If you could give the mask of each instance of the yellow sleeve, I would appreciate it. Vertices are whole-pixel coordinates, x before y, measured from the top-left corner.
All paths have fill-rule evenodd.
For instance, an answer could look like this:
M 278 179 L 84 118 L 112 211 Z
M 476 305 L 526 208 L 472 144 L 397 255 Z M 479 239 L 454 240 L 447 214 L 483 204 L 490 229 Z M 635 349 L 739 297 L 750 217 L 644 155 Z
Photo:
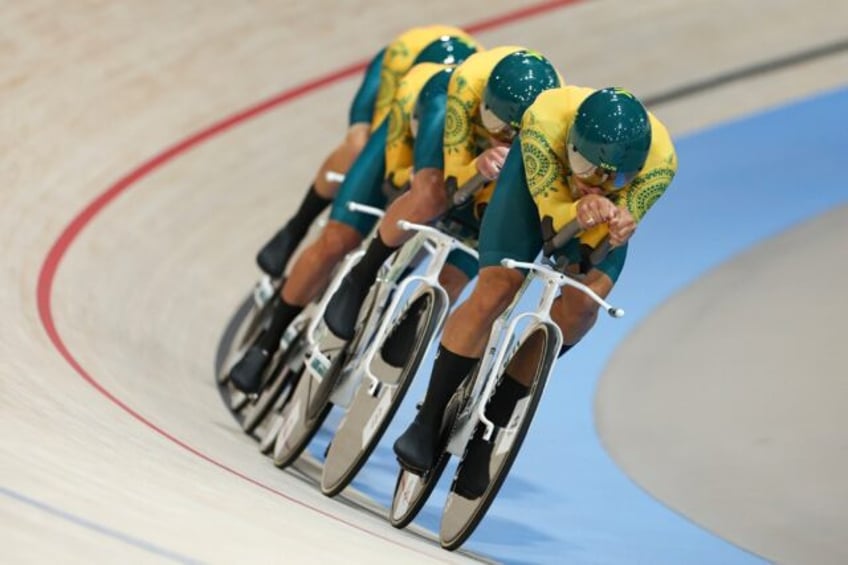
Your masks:
M 479 46 L 474 38 L 458 27 L 437 24 L 411 28 L 395 38 L 386 48 L 381 68 L 380 80 L 372 124 L 372 130 L 379 126 L 389 112 L 392 101 L 403 77 L 409 71 L 418 55 L 432 42 L 443 36 L 454 36 L 462 38 L 471 45 Z
M 390 108 L 388 118 L 388 131 L 385 152 L 385 165 L 386 179 L 390 180 L 396 189 L 404 186 L 410 177 L 410 171 L 413 164 L 413 148 L 414 140 L 411 134 L 410 121 L 410 114 L 405 107 L 409 105 L 410 99 L 414 101 L 414 93 L 404 88 L 403 82 Z
M 677 156 L 670 136 L 666 128 L 651 114 L 652 142 L 648 157 L 642 171 L 617 197 L 618 206 L 627 208 L 638 224 L 645 215 L 650 207 L 660 198 L 672 181 L 677 171 Z
M 538 114 L 536 106 L 531 106 L 523 118 L 520 141 L 527 185 L 533 199 L 537 206 L 542 221 L 546 216 L 552 219 L 554 233 L 576 218 L 576 204 L 565 181 L 566 168 L 561 157 L 564 153 L 564 134 L 562 125 L 557 121 L 544 119 Z
M 477 154 L 476 137 L 474 123 L 479 112 L 479 104 L 482 97 L 482 92 L 479 87 L 463 75 L 457 70 L 449 81 L 444 138 L 444 155 L 445 177 L 454 177 L 460 187 L 477 174 L 476 159 Z

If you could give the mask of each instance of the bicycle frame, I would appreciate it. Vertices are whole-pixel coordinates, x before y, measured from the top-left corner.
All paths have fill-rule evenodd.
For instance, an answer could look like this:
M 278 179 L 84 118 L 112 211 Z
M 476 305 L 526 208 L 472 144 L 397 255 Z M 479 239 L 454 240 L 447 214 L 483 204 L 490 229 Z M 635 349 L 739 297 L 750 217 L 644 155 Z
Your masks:
M 624 315 L 624 311 L 609 304 L 587 286 L 545 264 L 516 261 L 504 258 L 502 265 L 509 268 L 527 269 L 528 273 L 510 305 L 495 321 L 468 401 L 459 415 L 447 449 L 452 455 L 462 456 L 466 445 L 479 421 L 485 426 L 483 437 L 487 442 L 491 440 L 496 426 L 485 415 L 486 401 L 491 397 L 505 367 L 505 360 L 519 343 L 544 325 L 553 336 L 553 341 L 548 343 L 549 354 L 560 350 L 562 343 L 562 332 L 550 316 L 550 308 L 563 286 L 571 286 L 585 293 L 614 317 L 619 318 Z M 541 279 L 543 286 L 542 293 L 535 309 L 516 316 L 503 328 L 534 279 Z M 530 321 L 520 337 L 516 337 L 518 325 L 526 320 Z M 513 425 L 504 428 L 507 433 L 514 430 Z
M 408 277 L 397 286 L 391 302 L 381 317 L 381 323 L 374 337 L 373 343 L 382 344 L 388 336 L 394 316 L 408 289 L 415 284 L 430 288 L 441 295 L 444 304 L 448 304 L 447 293 L 439 282 L 439 276 L 452 250 L 459 249 L 477 259 L 478 255 L 475 250 L 458 241 L 451 236 L 429 226 L 400 221 L 397 225 L 403 230 L 417 232 L 413 239 L 402 248 L 403 255 L 399 255 L 386 278 L 395 282 L 402 271 L 417 255 L 422 248 L 431 255 L 426 269 L 422 275 L 413 275 Z M 373 396 L 377 394 L 382 382 L 376 375 L 372 366 L 378 347 L 369 347 L 361 363 L 361 368 L 365 378 L 369 379 L 369 393 Z M 443 323 L 447 313 L 447 308 L 439 313 L 439 326 Z

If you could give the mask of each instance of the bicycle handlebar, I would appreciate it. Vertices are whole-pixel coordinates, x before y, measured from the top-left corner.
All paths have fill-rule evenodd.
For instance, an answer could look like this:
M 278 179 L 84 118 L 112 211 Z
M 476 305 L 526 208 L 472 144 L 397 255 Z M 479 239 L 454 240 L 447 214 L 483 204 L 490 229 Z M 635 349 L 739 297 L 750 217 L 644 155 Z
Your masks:
M 579 221 L 575 218 L 554 235 L 551 241 L 554 248 L 559 248 L 565 245 L 571 239 L 577 235 L 582 229 Z M 609 236 L 606 236 L 592 252 L 590 256 L 590 261 L 592 265 L 597 265 L 603 261 L 611 250 L 609 240 Z
M 405 220 L 401 220 L 396 224 L 401 230 L 408 231 L 415 231 L 425 233 L 440 239 L 452 239 L 454 247 L 468 254 L 477 260 L 479 257 L 478 252 L 472 248 L 458 241 L 450 235 L 444 233 L 437 229 L 427 225 L 417 224 Z
M 328 171 L 325 175 L 325 180 L 329 182 L 342 183 L 345 179 L 345 174 L 340 173 L 333 171 Z
M 508 268 L 519 268 L 544 273 L 547 279 L 555 280 L 559 286 L 570 286 L 584 293 L 605 310 L 611 317 L 618 318 L 623 317 L 625 313 L 623 309 L 612 306 L 591 289 L 587 286 L 562 273 L 556 271 L 545 265 L 529 262 L 525 262 L 508 259 L 502 259 L 501 264 Z
M 452 201 L 455 206 L 463 205 L 472 195 L 490 181 L 480 173 L 477 173 L 455 192 L 452 198 Z
M 382 218 L 385 212 L 382 209 L 353 202 L 348 202 L 347 207 L 350 211 L 363 213 L 377 217 Z

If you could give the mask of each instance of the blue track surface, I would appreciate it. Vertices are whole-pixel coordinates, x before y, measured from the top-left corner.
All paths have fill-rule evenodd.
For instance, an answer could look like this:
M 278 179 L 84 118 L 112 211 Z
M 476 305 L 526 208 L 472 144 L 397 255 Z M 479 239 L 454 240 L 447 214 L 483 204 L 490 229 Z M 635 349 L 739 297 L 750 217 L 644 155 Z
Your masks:
M 653 309 L 709 270 L 756 243 L 848 201 L 848 181 L 844 166 L 848 141 L 844 118 L 848 115 L 848 89 L 843 89 L 676 140 L 680 164 L 678 175 L 668 193 L 653 207 L 630 247 L 628 262 L 610 301 L 628 310 L 620 322 L 602 318 L 582 344 L 565 357 L 549 387 L 517 463 L 494 505 L 466 548 L 512 563 L 600 563 L 703 564 L 763 563 L 760 559 L 708 533 L 651 498 L 631 482 L 613 463 L 601 446 L 594 427 L 593 403 L 597 380 L 615 348 Z M 412 418 L 415 401 L 423 397 L 427 375 L 420 374 L 383 441 L 355 483 L 357 487 L 388 506 L 397 471 L 390 445 Z M 437 532 L 444 497 L 453 466 L 449 468 L 417 523 Z M 324 441 L 318 441 L 314 451 L 323 452 Z

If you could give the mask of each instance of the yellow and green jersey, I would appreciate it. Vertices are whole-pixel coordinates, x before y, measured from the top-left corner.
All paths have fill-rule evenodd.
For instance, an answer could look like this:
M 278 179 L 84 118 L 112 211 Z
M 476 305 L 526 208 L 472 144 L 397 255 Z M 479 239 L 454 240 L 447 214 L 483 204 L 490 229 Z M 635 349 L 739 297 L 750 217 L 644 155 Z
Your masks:
M 443 36 L 454 36 L 465 40 L 470 45 L 482 49 L 471 36 L 461 29 L 453 26 L 439 25 L 432 25 L 412 28 L 395 38 L 385 49 L 380 75 L 380 82 L 372 122 L 372 129 L 378 127 L 389 112 L 391 105 L 400 82 L 404 76 L 411 68 L 416 58 L 429 44 Z
M 556 232 L 576 218 L 576 202 L 579 197 L 566 156 L 566 141 L 580 105 L 596 89 L 574 86 L 567 86 L 542 92 L 524 114 L 520 136 L 523 161 L 528 189 L 537 206 L 540 218 L 550 217 Z M 669 186 L 677 170 L 677 158 L 673 143 L 667 129 L 653 114 L 649 113 L 652 135 L 651 145 L 645 165 L 638 175 L 625 187 L 608 195 L 619 207 L 626 208 L 638 223 Z M 597 245 L 608 233 L 607 225 L 603 224 L 584 232 L 580 237 L 582 242 L 592 246 Z
M 419 94 L 430 79 L 436 74 L 450 66 L 433 63 L 420 63 L 411 68 L 399 83 L 388 113 L 388 130 L 385 154 L 386 166 L 386 178 L 390 180 L 395 187 L 399 188 L 405 185 L 410 179 L 410 172 L 414 164 L 413 159 L 413 152 L 416 140 L 413 135 L 411 127 L 413 111 Z
M 477 174 L 476 157 L 488 146 L 489 136 L 482 124 L 480 113 L 480 106 L 488 79 L 497 63 L 507 55 L 525 49 L 517 46 L 503 46 L 474 54 L 457 67 L 452 76 L 448 86 L 448 95 L 444 135 L 444 156 L 445 178 L 454 177 L 459 187 Z

